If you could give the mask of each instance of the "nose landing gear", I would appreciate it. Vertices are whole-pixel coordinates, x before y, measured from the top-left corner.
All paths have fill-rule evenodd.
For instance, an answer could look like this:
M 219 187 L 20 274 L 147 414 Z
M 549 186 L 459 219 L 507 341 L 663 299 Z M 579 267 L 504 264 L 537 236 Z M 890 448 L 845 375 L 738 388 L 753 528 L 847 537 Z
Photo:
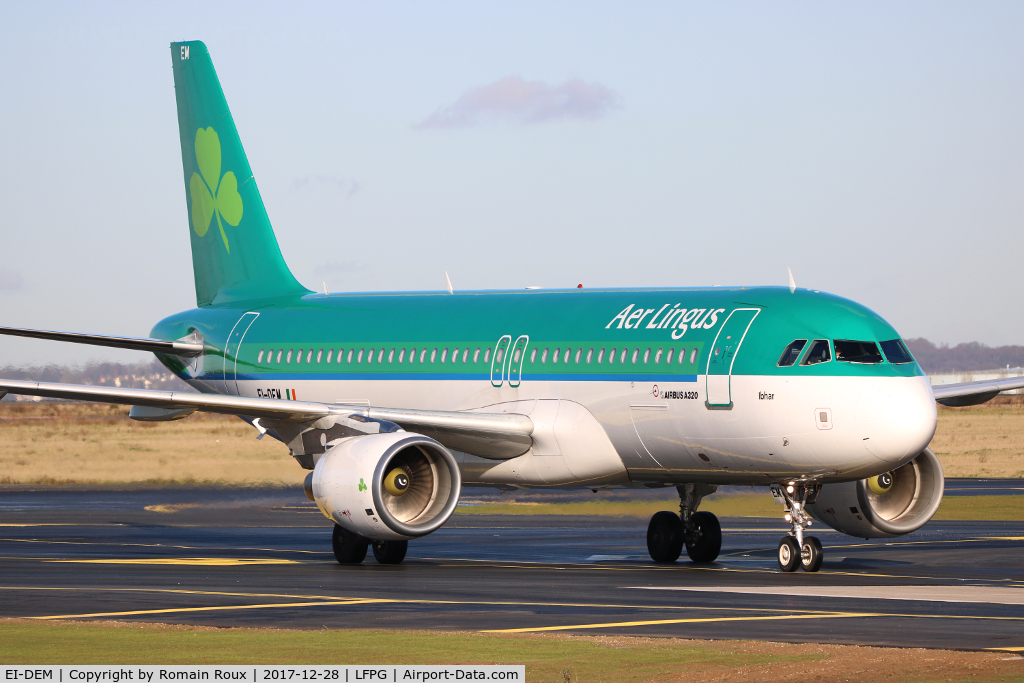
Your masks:
M 698 563 L 712 563 L 720 553 L 722 537 L 720 523 L 715 515 L 706 511 L 696 512 L 702 498 L 716 491 L 717 486 L 705 484 L 684 484 L 676 487 L 680 497 L 680 515 L 667 511 L 658 512 L 652 517 L 648 527 L 647 542 L 650 555 L 655 562 L 672 563 L 678 559 L 684 546 L 691 561 Z
M 796 482 L 792 482 L 780 487 L 787 509 L 785 516 L 786 521 L 791 523 L 791 533 L 779 542 L 777 558 L 780 570 L 784 572 L 793 572 L 802 567 L 805 572 L 817 572 L 821 567 L 823 560 L 823 550 L 820 542 L 815 536 L 804 536 L 804 530 L 812 524 L 811 520 L 805 509 L 806 505 L 814 502 L 821 488 L 821 485 Z

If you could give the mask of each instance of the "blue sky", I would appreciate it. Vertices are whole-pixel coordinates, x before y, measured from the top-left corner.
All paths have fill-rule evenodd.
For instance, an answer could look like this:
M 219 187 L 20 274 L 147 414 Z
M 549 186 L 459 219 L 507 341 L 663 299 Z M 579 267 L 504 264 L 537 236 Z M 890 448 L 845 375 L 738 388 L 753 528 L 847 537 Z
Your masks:
M 208 44 L 283 251 L 300 282 L 319 290 L 325 280 L 332 291 L 442 289 L 447 270 L 456 289 L 576 286 L 672 286 L 785 284 L 789 265 L 798 283 L 849 297 L 878 310 L 904 335 L 948 343 L 1024 344 L 1020 270 L 1024 202 L 1024 4 L 1007 2 L 797 3 L 315 3 L 310 4 L 206 3 L 4 3 L 0 8 L 4 68 L 0 70 L 0 324 L 145 336 L 157 319 L 194 305 L 187 218 L 168 43 L 197 38 Z M 143 358 L 143 354 L 24 340 L 0 340 L 0 364 Z

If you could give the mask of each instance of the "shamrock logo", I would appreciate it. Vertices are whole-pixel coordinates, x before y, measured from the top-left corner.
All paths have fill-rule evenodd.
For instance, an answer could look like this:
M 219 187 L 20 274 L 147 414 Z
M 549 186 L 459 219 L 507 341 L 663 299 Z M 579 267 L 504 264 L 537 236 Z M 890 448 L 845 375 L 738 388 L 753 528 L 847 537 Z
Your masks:
M 368 488 L 367 487 L 364 482 L 363 478 L 360 478 L 358 488 L 359 491 L 364 491 Z
M 195 152 L 199 173 L 194 172 L 190 180 L 191 212 L 193 227 L 197 235 L 201 237 L 206 234 L 215 215 L 219 230 L 226 249 L 230 253 L 229 243 L 222 222 L 226 222 L 233 227 L 237 226 L 242 218 L 243 204 L 239 194 L 237 180 L 233 172 L 228 171 L 221 177 L 221 149 L 218 135 L 212 127 L 197 129 L 195 139 Z

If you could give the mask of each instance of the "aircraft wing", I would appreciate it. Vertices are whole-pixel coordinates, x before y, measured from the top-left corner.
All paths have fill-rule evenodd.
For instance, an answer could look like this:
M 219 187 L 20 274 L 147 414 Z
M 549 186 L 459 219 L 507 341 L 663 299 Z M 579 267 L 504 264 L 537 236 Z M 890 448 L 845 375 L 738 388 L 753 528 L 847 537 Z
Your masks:
M 197 411 L 236 415 L 298 423 L 312 423 L 325 417 L 360 415 L 370 419 L 392 422 L 408 430 L 424 434 L 451 448 L 495 459 L 505 459 L 524 454 L 532 445 L 533 422 L 528 415 L 509 413 L 453 412 L 350 406 L 315 402 L 171 391 L 106 387 L 0 379 L 0 399 L 7 393 L 13 394 L 130 405 L 166 411 L 163 417 L 146 417 L 144 413 L 138 419 L 176 419 Z
M 1005 379 L 987 380 L 933 386 L 933 394 L 937 402 L 946 406 L 959 407 L 981 404 L 987 402 L 1003 391 L 1014 389 L 1024 388 L 1024 377 L 1014 377 Z
M 149 338 L 133 338 L 81 333 L 0 327 L 0 335 L 16 336 L 110 347 L 154 352 L 185 357 L 195 357 L 203 353 L 204 347 L 201 339 L 192 336 L 173 341 L 168 341 Z

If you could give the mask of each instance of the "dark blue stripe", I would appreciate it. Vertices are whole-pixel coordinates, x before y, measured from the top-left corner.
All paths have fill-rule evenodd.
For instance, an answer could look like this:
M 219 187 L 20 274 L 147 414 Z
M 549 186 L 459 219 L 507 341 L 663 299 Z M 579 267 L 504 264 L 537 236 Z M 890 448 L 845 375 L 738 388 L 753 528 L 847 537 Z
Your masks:
M 322 380 L 445 380 L 490 381 L 491 376 L 487 374 L 468 373 L 318 373 L 238 374 L 237 381 L 281 381 L 294 380 L 299 381 Z M 522 382 L 549 381 L 645 381 L 693 383 L 697 381 L 697 375 L 671 375 L 667 374 L 649 375 L 601 374 L 568 373 L 539 375 L 523 374 Z M 210 380 L 223 379 L 223 375 L 206 375 L 201 379 Z

